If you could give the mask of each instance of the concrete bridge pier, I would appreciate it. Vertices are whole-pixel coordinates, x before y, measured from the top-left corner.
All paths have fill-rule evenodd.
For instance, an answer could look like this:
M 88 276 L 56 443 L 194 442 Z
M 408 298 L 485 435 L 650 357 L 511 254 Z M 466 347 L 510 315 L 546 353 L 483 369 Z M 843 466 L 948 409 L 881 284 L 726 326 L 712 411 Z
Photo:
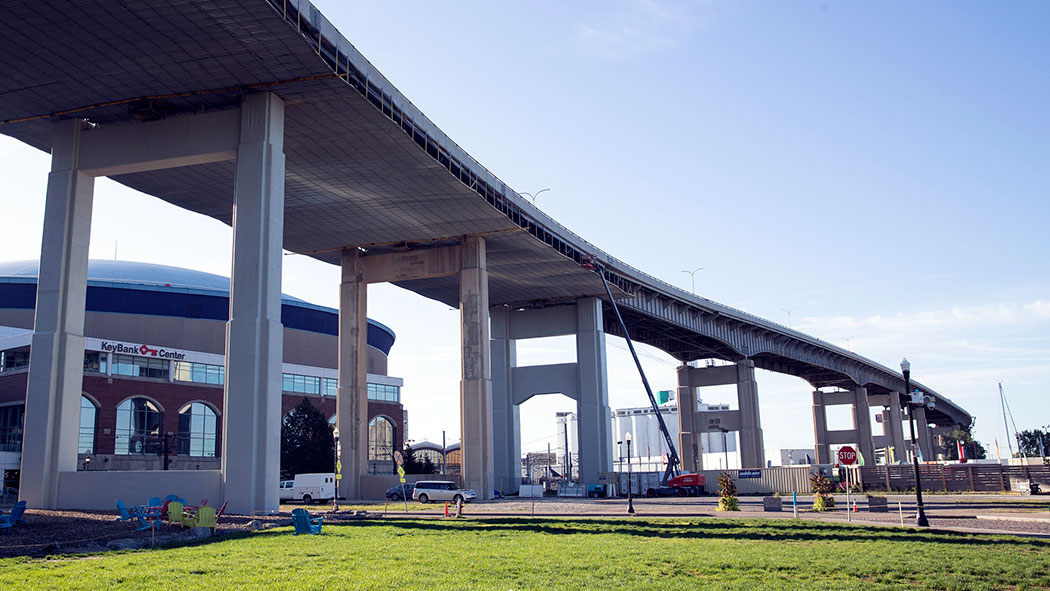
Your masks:
M 369 255 L 356 248 L 344 249 L 342 253 L 342 279 L 340 291 L 339 380 L 337 420 L 342 446 L 340 458 L 343 475 L 339 493 L 349 499 L 382 494 L 384 480 L 373 485 L 373 478 L 367 475 L 368 460 L 367 373 L 366 353 L 367 341 L 367 284 L 403 281 L 458 275 L 461 324 L 461 380 L 460 389 L 462 464 L 464 485 L 477 491 L 479 498 L 491 498 L 494 490 L 493 410 L 489 326 L 488 280 L 485 239 L 479 236 L 466 236 L 459 245 L 444 247 Z
M 516 491 L 521 481 L 519 407 L 533 396 L 547 394 L 562 394 L 577 401 L 577 440 L 579 445 L 576 459 L 581 483 L 598 484 L 599 473 L 612 470 L 611 413 L 608 403 L 607 373 L 601 299 L 593 298 L 580 298 L 573 304 L 534 309 L 514 310 L 501 305 L 492 309 L 493 408 L 494 412 L 496 469 L 497 479 L 508 493 Z M 576 362 L 533 366 L 516 366 L 515 340 L 563 335 L 576 335 Z
M 814 433 L 815 437 L 815 454 L 819 464 L 833 463 L 838 460 L 831 456 L 830 446 L 850 444 L 855 445 L 867 464 L 874 461 L 874 444 L 870 422 L 869 402 L 866 388 L 858 387 L 848 391 L 824 392 L 817 390 L 813 392 Z M 827 426 L 826 406 L 851 404 L 853 425 L 852 429 L 840 430 L 829 430 Z
M 684 470 L 702 469 L 702 449 L 700 434 L 725 430 L 738 432 L 741 467 L 745 469 L 757 469 L 765 466 L 764 450 L 757 387 L 754 377 L 754 363 L 750 360 L 745 360 L 733 365 L 715 366 L 698 368 L 686 365 L 678 367 L 678 392 L 681 456 Z M 696 387 L 730 384 L 737 385 L 738 410 L 697 412 Z
M 127 496 L 141 499 L 155 493 L 160 480 L 175 482 L 210 498 L 228 499 L 230 513 L 246 514 L 278 510 L 279 447 L 282 340 L 280 296 L 284 218 L 284 102 L 272 93 L 248 94 L 238 109 L 125 125 L 88 127 L 83 120 L 67 119 L 54 124 L 51 173 L 48 180 L 34 331 L 27 390 L 20 495 L 33 508 L 69 508 L 95 504 L 97 498 L 110 498 L 114 487 Z M 78 429 L 83 378 L 84 332 L 88 254 L 94 178 L 231 160 L 236 162 L 233 202 L 233 262 L 231 276 L 230 319 L 227 325 L 224 405 L 237 411 L 223 413 L 221 470 L 167 471 L 162 474 L 111 472 L 102 477 L 76 469 Z

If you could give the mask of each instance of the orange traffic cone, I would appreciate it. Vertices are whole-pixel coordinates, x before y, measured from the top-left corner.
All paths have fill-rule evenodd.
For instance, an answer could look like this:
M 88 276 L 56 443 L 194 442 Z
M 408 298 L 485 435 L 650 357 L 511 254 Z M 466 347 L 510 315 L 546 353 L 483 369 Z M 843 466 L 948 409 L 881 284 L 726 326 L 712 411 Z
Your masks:
M 447 517 L 451 517 L 451 516 L 449 512 L 449 505 L 447 501 L 444 506 L 444 516 Z
M 857 503 L 857 502 L 854 498 L 853 502 L 853 506 L 852 511 L 854 512 L 858 512 Z

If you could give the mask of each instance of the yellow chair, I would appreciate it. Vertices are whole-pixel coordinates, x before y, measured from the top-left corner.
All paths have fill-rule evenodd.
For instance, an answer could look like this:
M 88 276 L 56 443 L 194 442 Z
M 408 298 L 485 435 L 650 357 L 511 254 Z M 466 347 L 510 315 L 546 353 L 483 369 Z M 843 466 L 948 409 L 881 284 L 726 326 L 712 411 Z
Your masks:
M 171 524 L 182 523 L 184 516 L 184 507 L 183 503 L 176 501 L 170 501 L 167 506 L 168 522 Z
M 194 516 L 183 516 L 182 522 L 183 526 L 192 528 L 195 527 L 208 527 L 214 530 L 217 524 L 216 509 L 208 505 L 201 505 Z

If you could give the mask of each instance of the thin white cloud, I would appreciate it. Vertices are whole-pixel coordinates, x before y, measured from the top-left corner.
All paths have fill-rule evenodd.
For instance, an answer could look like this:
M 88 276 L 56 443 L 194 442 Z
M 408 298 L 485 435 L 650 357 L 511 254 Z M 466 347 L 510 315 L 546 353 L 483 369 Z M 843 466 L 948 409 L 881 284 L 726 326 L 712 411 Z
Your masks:
M 662 52 L 679 45 L 683 38 L 697 26 L 698 20 L 695 11 L 685 10 L 682 6 L 656 0 L 621 0 L 577 28 L 576 40 L 586 52 L 608 59 L 617 60 Z
M 946 309 L 888 316 L 876 315 L 863 318 L 857 318 L 850 316 L 830 316 L 826 317 L 812 316 L 804 317 L 798 325 L 800 329 L 819 333 L 826 330 L 835 332 L 846 329 L 899 330 L 904 329 L 909 330 L 945 327 L 966 327 L 977 328 L 992 325 L 998 326 L 1050 319 L 1050 302 L 1042 299 L 1027 304 L 1009 303 L 998 303 L 967 307 L 957 306 Z

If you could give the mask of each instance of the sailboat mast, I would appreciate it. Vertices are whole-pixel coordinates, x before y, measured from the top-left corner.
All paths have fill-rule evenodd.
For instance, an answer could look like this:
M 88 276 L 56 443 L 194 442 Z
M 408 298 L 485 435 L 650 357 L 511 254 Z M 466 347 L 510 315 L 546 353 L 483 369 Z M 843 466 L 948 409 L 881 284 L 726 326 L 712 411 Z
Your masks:
M 1010 456 L 1012 459 L 1014 453 L 1009 431 L 1009 424 L 1007 420 L 1007 416 L 1004 392 L 1001 382 L 999 382 L 1000 402 L 1001 400 L 1002 411 L 1006 436 L 1006 440 L 1010 451 Z
M 1015 439 L 1018 446 L 1018 450 L 1027 467 L 1027 459 L 1026 454 L 1020 442 L 1019 435 L 1014 418 L 1008 404 L 1002 391 L 1001 381 L 1000 383 L 1000 390 L 1003 402 L 1004 402 L 1007 413 L 1009 414 L 1010 422 L 1013 427 Z

